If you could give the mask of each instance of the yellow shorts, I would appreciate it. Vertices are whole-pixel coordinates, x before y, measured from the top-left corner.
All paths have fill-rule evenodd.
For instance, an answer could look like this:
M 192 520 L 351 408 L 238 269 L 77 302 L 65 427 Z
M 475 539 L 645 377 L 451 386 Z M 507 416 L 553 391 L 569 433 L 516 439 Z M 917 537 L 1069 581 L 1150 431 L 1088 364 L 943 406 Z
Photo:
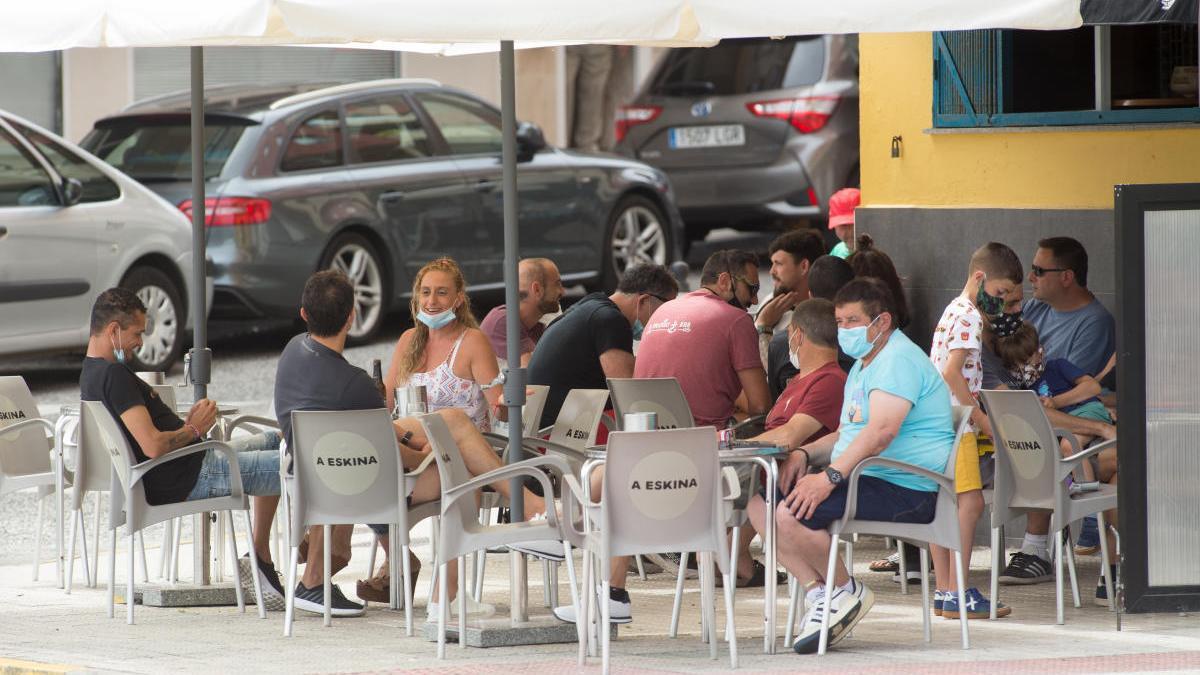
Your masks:
M 965 432 L 962 437 L 958 451 L 955 472 L 955 483 L 956 493 L 960 494 L 974 490 L 982 490 L 982 483 L 981 479 L 976 434 L 972 432 Z

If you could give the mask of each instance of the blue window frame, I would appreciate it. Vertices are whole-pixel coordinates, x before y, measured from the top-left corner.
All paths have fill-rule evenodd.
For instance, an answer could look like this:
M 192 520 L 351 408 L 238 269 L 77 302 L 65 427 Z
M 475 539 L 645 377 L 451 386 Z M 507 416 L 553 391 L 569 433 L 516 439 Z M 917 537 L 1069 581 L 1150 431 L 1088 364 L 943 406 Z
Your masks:
M 1167 27 L 1113 27 L 1122 31 L 1122 56 L 1151 42 L 1157 46 L 1157 54 L 1139 54 L 1142 70 L 1135 70 L 1122 59 L 1117 76 L 1110 77 L 1109 86 L 1144 93 L 1114 96 L 1111 103 L 1129 105 L 1098 110 L 1095 102 L 1096 62 L 1092 26 L 1072 31 L 1043 32 L 1000 30 L 937 32 L 933 34 L 933 123 L 935 128 L 958 128 L 1024 126 L 1057 126 L 1174 122 L 1200 122 L 1200 111 L 1195 94 L 1188 99 L 1166 91 L 1170 70 L 1161 64 L 1196 64 L 1195 25 Z M 1147 31 L 1159 31 L 1175 40 L 1158 39 L 1158 33 Z

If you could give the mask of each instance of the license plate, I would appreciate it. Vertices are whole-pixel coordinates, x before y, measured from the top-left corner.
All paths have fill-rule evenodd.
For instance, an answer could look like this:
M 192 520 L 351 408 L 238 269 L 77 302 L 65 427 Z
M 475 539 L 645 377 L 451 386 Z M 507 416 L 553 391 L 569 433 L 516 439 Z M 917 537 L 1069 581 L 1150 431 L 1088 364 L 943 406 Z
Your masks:
M 668 139 L 670 148 L 679 149 L 734 146 L 745 145 L 744 127 L 738 123 L 728 125 L 719 125 L 676 127 L 670 128 Z

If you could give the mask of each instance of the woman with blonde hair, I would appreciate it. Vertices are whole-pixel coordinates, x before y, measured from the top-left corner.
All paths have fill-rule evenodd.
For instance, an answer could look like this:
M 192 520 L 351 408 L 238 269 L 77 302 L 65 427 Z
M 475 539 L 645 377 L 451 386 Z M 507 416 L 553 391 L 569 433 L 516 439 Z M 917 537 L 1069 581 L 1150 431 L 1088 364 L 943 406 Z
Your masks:
M 458 265 L 451 258 L 438 258 L 425 265 L 415 276 L 410 307 L 415 326 L 404 332 L 396 344 L 385 380 L 388 408 L 394 406 L 394 388 L 412 384 L 424 385 L 427 391 L 429 411 L 452 407 L 463 409 L 481 431 L 490 431 L 489 406 L 504 414 L 505 408 L 499 405 L 502 389 L 500 385 L 492 385 L 499 373 L 497 358 L 489 340 L 479 329 L 465 292 L 466 282 Z

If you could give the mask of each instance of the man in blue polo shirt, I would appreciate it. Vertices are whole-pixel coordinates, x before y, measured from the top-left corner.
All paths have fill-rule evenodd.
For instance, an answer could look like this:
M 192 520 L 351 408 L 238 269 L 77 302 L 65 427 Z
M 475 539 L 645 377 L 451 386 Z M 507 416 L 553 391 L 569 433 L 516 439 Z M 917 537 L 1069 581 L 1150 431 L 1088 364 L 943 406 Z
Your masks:
M 780 562 L 808 588 L 808 610 L 793 648 L 799 653 L 817 652 L 823 611 L 831 607 L 829 645 L 837 644 L 873 605 L 873 593 L 839 564 L 835 569 L 832 597 L 827 603 L 824 577 L 831 540 L 827 527 L 845 513 L 849 474 L 861 460 L 878 455 L 943 473 L 951 454 L 954 437 L 950 397 L 944 381 L 924 352 L 896 328 L 894 302 L 889 288 L 875 278 L 857 278 L 843 287 L 834 300 L 840 348 L 857 361 L 848 375 L 838 431 L 794 450 L 781 468 L 776 519 Z M 873 467 L 866 470 L 858 485 L 857 519 L 915 523 L 929 523 L 936 510 L 937 485 L 929 479 L 893 468 Z M 755 496 L 748 508 L 756 530 L 765 526 L 765 501 Z M 829 466 L 823 473 L 806 474 L 809 464 Z

